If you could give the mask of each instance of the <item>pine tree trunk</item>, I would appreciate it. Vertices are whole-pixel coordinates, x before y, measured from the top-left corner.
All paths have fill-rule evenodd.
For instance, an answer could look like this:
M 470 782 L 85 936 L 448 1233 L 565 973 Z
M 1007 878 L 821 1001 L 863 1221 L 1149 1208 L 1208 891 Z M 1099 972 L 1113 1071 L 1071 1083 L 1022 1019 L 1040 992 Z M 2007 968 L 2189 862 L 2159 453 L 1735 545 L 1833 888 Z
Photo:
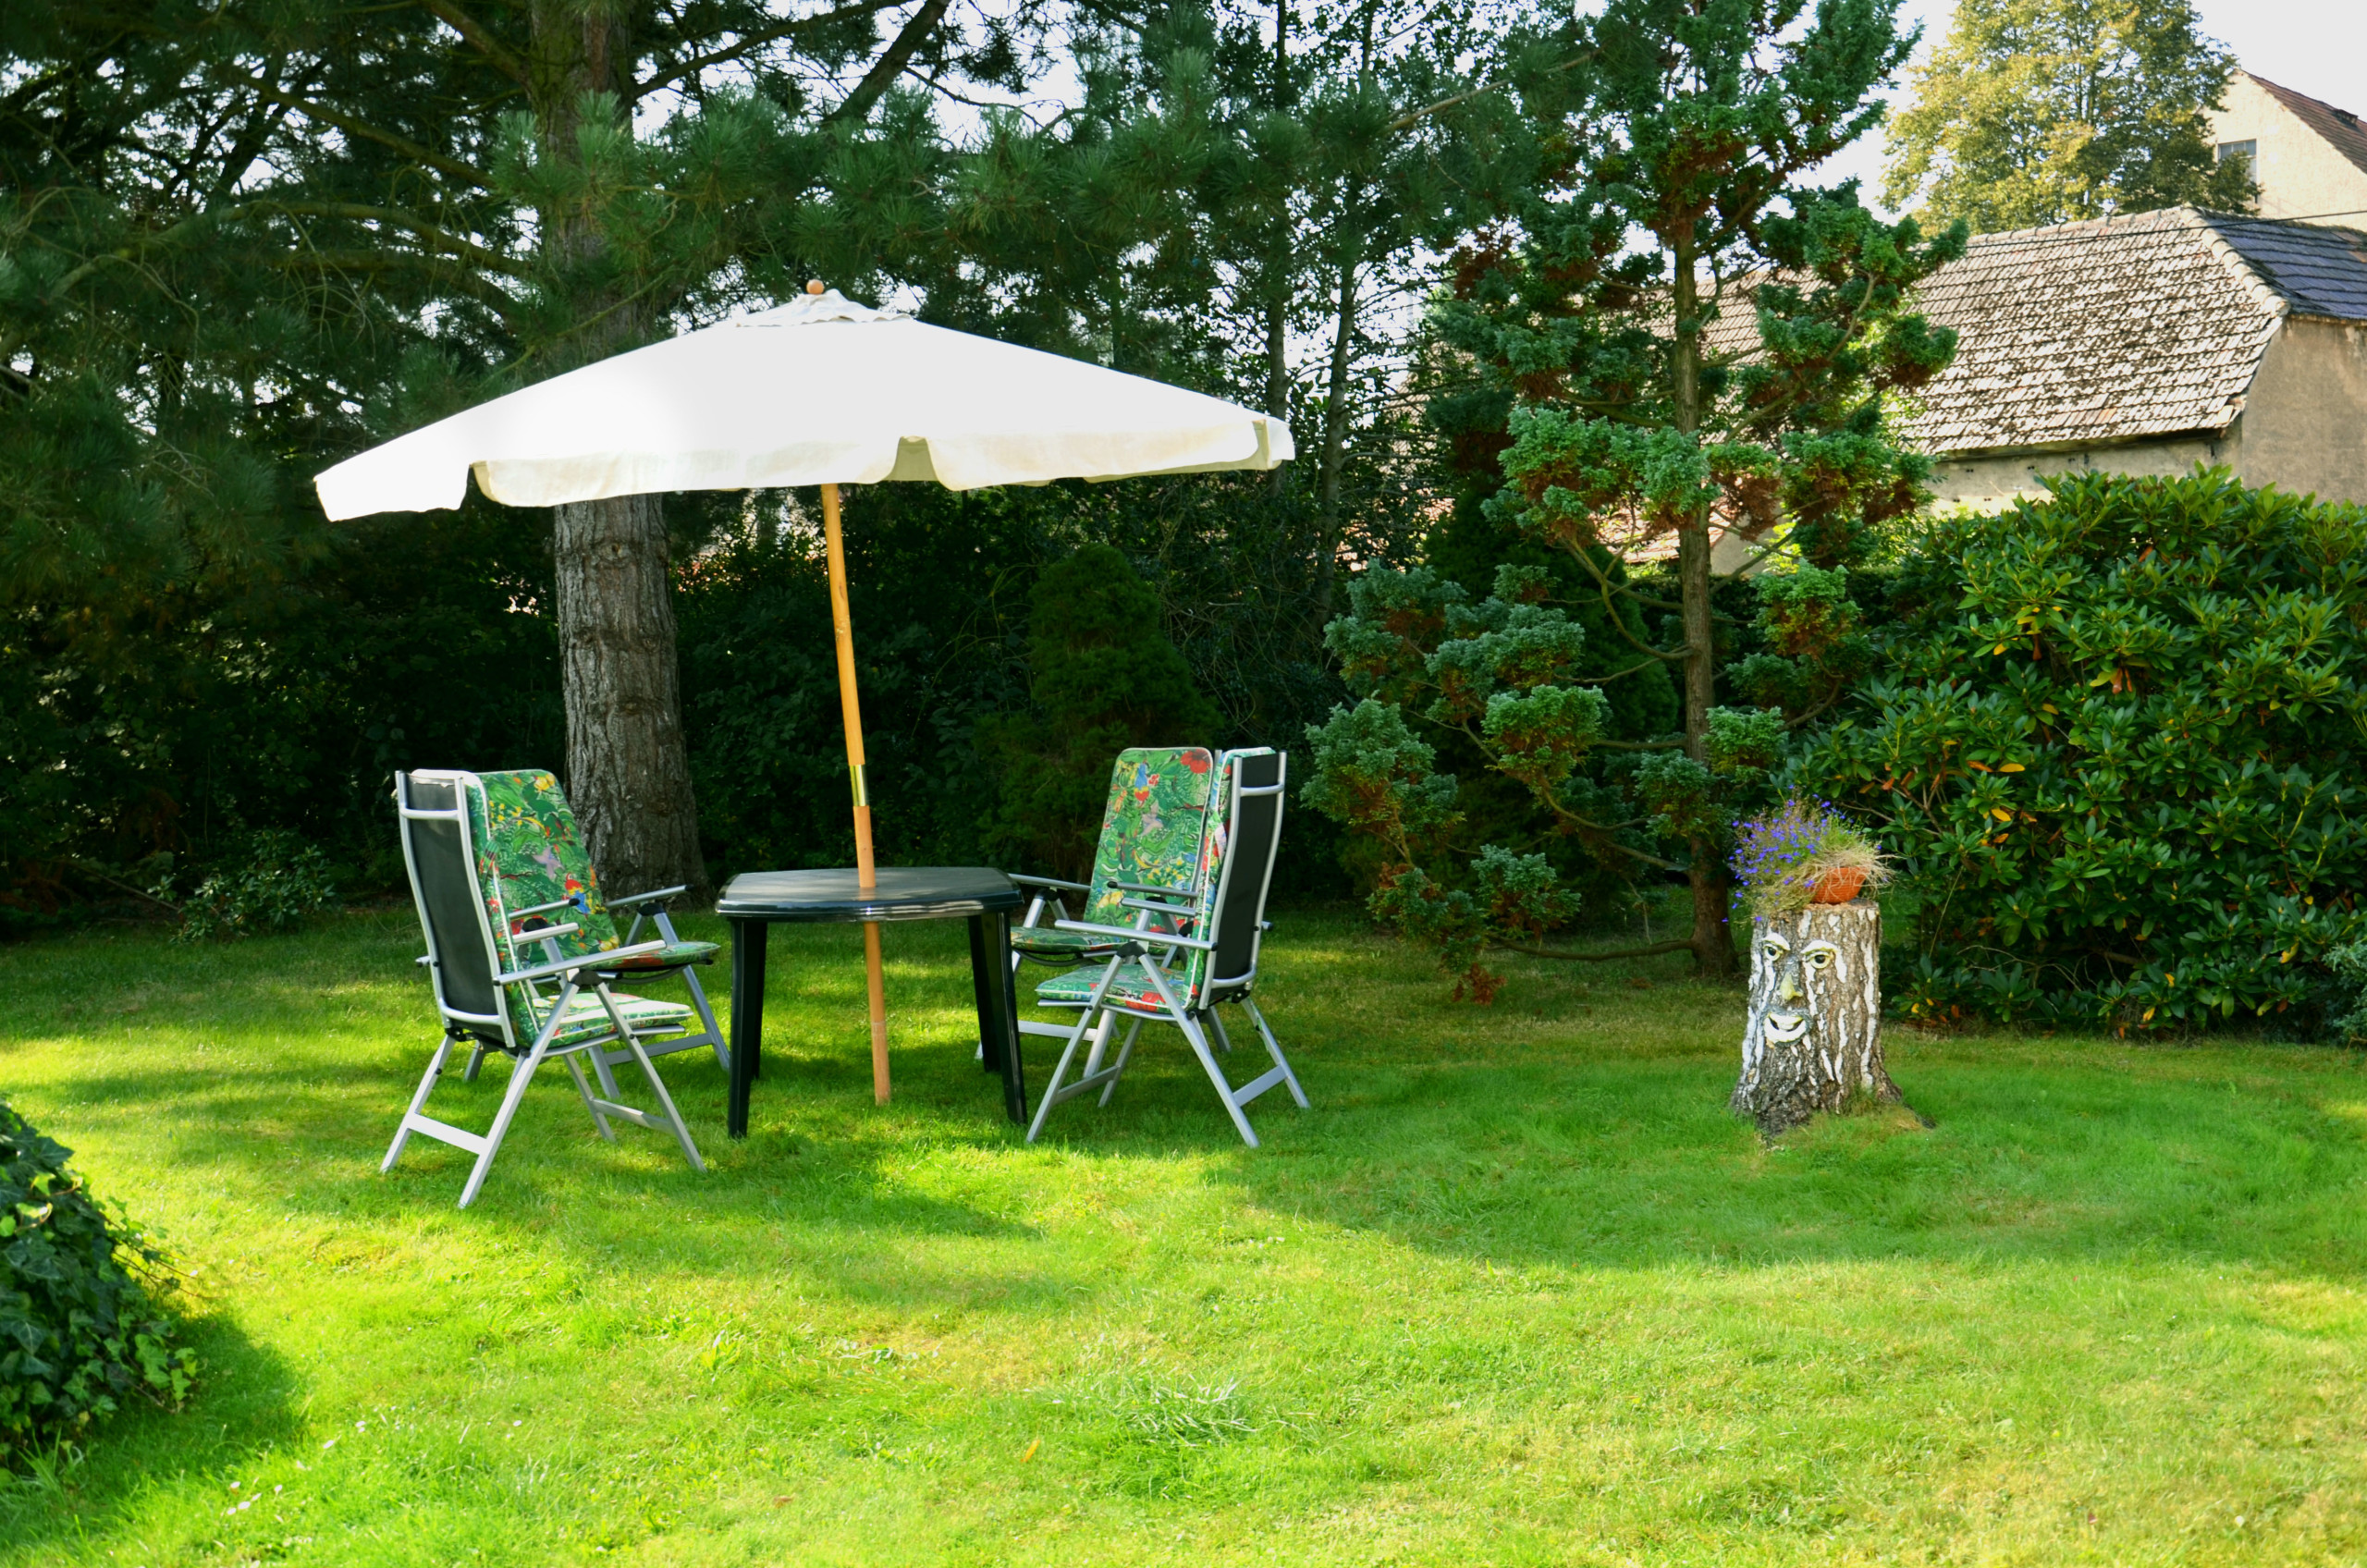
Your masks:
M 554 508 L 557 606 L 567 726 L 567 787 L 589 851 L 608 891 L 619 895 L 684 884 L 699 900 L 711 892 L 701 851 L 682 723 L 667 532 L 658 497 L 637 495 Z M 633 50 L 625 11 L 568 0 L 537 0 L 533 11 L 529 92 L 547 157 L 562 165 L 582 165 L 581 111 L 607 92 L 620 121 Z M 638 346 L 653 333 L 648 303 L 624 292 L 597 200 L 588 195 L 542 211 L 544 258 L 577 324 L 552 349 L 555 365 L 583 364 Z
M 1842 1112 L 1857 1102 L 1901 1100 L 1884 1065 L 1881 1037 L 1880 914 L 1877 904 L 1862 900 L 1845 904 L 1810 906 L 1795 913 L 1754 920 L 1748 1018 L 1742 1047 L 1742 1072 L 1730 1103 L 1735 1112 L 1753 1118 L 1764 1133 L 1774 1135 L 1821 1112 Z
M 567 723 L 567 782 L 571 804 L 607 892 L 620 896 L 682 884 L 701 901 L 709 894 L 683 736 L 665 522 L 658 496 L 633 496 L 555 507 L 556 598 Z

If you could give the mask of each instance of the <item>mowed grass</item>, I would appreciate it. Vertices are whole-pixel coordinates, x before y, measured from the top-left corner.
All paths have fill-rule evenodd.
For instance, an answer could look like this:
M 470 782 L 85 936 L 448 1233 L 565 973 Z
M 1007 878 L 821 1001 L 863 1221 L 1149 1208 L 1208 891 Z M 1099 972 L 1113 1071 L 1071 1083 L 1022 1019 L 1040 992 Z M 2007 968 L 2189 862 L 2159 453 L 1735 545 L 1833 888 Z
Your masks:
M 1073 1101 L 1027 1148 L 974 1061 L 964 937 L 957 925 L 888 932 L 897 1099 L 873 1108 L 854 933 L 777 929 L 766 1072 L 745 1144 L 723 1136 L 723 1077 L 708 1058 L 664 1065 L 713 1169 L 695 1176 L 663 1137 L 628 1127 L 602 1145 L 560 1072 L 536 1084 L 478 1206 L 456 1212 L 467 1157 L 419 1140 L 392 1177 L 374 1169 L 432 1041 L 412 922 L 403 912 L 346 915 L 314 935 L 193 949 L 129 933 L 0 949 L 0 1082 L 106 1194 L 163 1228 L 198 1277 L 203 1391 L 183 1413 L 136 1412 L 0 1499 L 0 1563 L 1229 1563 L 2356 1562 L 2367 1558 L 2367 1074 L 2356 1054 L 2258 1044 L 2138 1047 L 2102 1039 L 1892 1035 L 1893 1072 L 1920 1113 L 1813 1125 L 1772 1148 L 1728 1116 L 1741 994 L 1681 979 L 1677 958 L 1584 974 L 1524 960 L 1494 1008 L 1452 1004 L 1429 965 L 1343 913 L 1284 913 L 1268 957 L 1267 1005 L 1316 1106 L 1257 1105 L 1264 1149 L 1245 1151 L 1173 1035 L 1149 1040 L 1110 1109 Z M 433 1107 L 482 1127 L 503 1085 L 499 1065 Z

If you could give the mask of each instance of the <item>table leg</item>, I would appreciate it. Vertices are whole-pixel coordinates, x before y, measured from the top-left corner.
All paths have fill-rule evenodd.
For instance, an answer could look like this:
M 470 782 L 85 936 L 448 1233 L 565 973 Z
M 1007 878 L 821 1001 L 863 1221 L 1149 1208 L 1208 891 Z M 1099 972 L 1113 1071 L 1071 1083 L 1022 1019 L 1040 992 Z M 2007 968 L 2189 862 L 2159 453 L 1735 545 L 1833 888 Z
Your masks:
M 727 1112 L 727 1133 L 734 1139 L 746 1136 L 751 1086 L 759 1070 L 768 923 L 761 920 L 732 921 L 733 939 L 730 1081 Z
M 990 959 L 987 939 L 988 916 L 980 913 L 967 919 L 974 983 L 974 997 L 980 1030 L 982 1072 L 1000 1074 L 1004 1064 L 1000 1031 L 993 1026 L 994 1006 L 988 975 Z
M 971 917 L 974 990 L 976 998 L 982 1045 L 987 1069 L 1001 1073 L 1007 1116 L 1012 1122 L 1024 1125 L 1027 1119 L 1021 1034 L 1017 1025 L 1015 990 L 1010 956 L 1010 919 L 1005 912 Z

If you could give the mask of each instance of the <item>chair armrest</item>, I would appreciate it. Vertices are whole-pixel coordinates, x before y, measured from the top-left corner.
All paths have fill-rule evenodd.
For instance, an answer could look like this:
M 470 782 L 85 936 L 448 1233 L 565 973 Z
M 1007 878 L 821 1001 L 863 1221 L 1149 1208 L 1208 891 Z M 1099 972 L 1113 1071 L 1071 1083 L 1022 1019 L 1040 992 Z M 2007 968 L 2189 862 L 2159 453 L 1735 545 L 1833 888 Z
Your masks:
M 496 978 L 497 984 L 514 984 L 560 974 L 600 970 L 610 967 L 619 959 L 661 950 L 668 944 L 654 940 L 587 955 L 571 956 L 538 965 L 500 974 Z
M 678 885 L 672 887 L 625 897 L 607 899 L 604 900 L 607 907 L 613 909 L 629 908 L 648 902 L 668 899 L 687 892 L 687 885 Z
M 575 922 L 519 930 L 510 933 L 511 940 L 521 942 L 543 941 L 578 933 L 582 927 Z
M 414 962 L 416 966 L 423 968 L 433 967 L 434 961 L 431 955 L 422 954 Z
M 558 909 L 577 907 L 577 896 L 572 896 L 527 909 L 510 912 L 509 918 L 513 921 L 548 913 Z
M 1010 881 L 1023 886 L 1044 887 L 1089 893 L 1094 890 L 1088 884 L 1016 874 L 1007 874 Z
M 1160 896 L 1189 900 L 1196 897 L 1192 890 L 1167 886 L 1133 883 L 1113 879 L 1103 885 L 1110 888 L 1132 893 Z
M 1057 928 L 1126 939 L 1148 947 L 1160 948 L 1178 946 L 1212 951 L 1213 942 L 1177 934 L 1065 920 L 1054 922 Z

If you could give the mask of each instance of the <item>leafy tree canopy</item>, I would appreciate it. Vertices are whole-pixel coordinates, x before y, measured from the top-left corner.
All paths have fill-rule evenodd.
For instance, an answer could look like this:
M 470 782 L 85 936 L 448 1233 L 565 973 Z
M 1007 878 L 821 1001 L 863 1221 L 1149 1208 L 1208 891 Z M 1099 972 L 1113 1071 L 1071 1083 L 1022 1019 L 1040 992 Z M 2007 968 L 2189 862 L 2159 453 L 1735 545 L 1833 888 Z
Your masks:
M 2257 195 L 2246 165 L 2216 162 L 2205 115 L 2220 105 L 2233 62 L 2229 54 L 2201 32 L 2191 0 L 1959 0 L 1949 38 L 1915 77 L 1916 101 L 1892 122 L 1883 196 L 1895 208 L 1916 204 L 1933 218 L 1965 220 L 1977 232 L 2029 227 L 2188 203 L 2217 211 L 2250 211 Z

